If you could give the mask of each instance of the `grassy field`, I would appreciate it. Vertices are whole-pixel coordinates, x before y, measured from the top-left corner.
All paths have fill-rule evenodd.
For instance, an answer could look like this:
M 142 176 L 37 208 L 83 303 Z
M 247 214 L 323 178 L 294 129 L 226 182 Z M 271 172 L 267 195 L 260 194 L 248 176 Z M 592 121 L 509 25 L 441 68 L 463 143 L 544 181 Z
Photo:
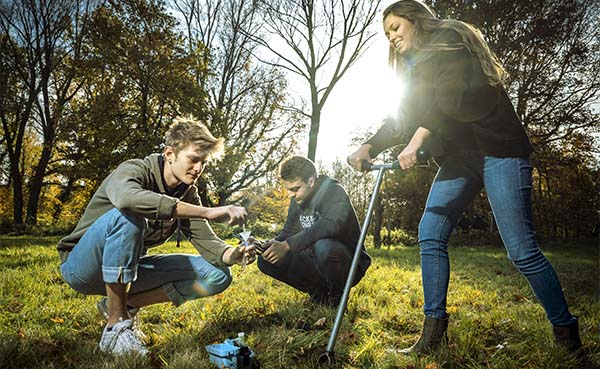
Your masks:
M 295 369 L 318 368 L 317 358 L 324 351 L 336 311 L 307 303 L 305 296 L 263 275 L 252 265 L 244 271 L 234 266 L 234 283 L 221 295 L 192 302 L 176 308 L 168 304 L 147 307 L 140 312 L 141 327 L 146 334 L 148 347 L 154 354 L 154 360 L 139 358 L 114 358 L 95 351 L 104 323 L 95 307 L 96 296 L 81 296 L 63 283 L 60 276 L 54 238 L 2 237 L 0 244 L 0 368 L 45 368 L 211 368 L 204 346 L 245 331 L 246 339 L 259 358 L 263 369 L 276 368 Z M 449 347 L 434 355 L 420 357 L 402 356 L 393 350 L 410 346 L 418 336 L 422 322 L 422 299 L 418 247 L 399 247 L 388 250 L 369 250 L 375 260 L 366 277 L 352 291 L 347 311 L 336 345 L 337 368 L 541 368 L 600 368 L 600 342 L 599 251 L 593 244 L 563 247 L 547 247 L 543 250 L 557 270 L 572 312 L 580 317 L 582 338 L 589 353 L 584 365 L 554 349 L 551 327 L 526 282 L 507 259 L 503 248 L 488 246 L 451 246 L 452 275 L 448 301 L 450 314 Z M 194 252 L 189 243 L 178 249 L 171 242 L 153 252 Z M 315 323 L 325 317 L 324 327 Z

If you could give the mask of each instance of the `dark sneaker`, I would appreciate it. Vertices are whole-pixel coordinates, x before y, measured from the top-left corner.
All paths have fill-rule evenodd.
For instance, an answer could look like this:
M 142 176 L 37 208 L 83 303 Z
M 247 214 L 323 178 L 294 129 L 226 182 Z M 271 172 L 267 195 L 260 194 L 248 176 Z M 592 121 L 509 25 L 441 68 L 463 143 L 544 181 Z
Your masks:
M 316 290 L 309 293 L 309 302 L 314 304 L 325 305 L 327 304 L 328 299 L 328 295 L 327 291 L 320 290 Z
M 319 305 L 330 308 L 337 308 L 340 302 L 342 295 L 337 295 L 333 296 L 327 293 L 320 294 L 310 294 L 309 301 L 311 303 Z
M 328 302 L 331 307 L 336 308 L 339 306 L 342 297 L 342 293 L 338 293 L 340 294 L 330 294 L 328 297 Z

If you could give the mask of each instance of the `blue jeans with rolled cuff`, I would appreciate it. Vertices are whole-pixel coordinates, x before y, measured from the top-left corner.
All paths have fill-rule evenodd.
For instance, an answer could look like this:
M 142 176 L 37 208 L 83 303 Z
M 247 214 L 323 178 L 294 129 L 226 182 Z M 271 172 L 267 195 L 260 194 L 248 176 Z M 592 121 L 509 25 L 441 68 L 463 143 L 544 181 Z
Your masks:
M 447 317 L 446 300 L 450 273 L 448 253 L 448 240 L 460 217 L 474 198 L 485 187 L 490 205 L 502 240 L 507 251 L 508 257 L 528 281 L 534 293 L 545 310 L 547 317 L 553 325 L 568 325 L 575 319 L 569 312 L 558 278 L 552 266 L 540 250 L 536 241 L 532 217 L 531 195 L 532 185 L 532 169 L 529 158 L 500 158 L 482 155 L 477 152 L 463 152 L 449 155 L 440 168 L 432 184 L 423 215 L 419 225 L 419 242 L 420 246 L 424 295 L 424 312 L 427 317 L 442 318 Z
M 106 295 L 105 283 L 130 283 L 129 295 L 161 287 L 174 305 L 178 306 L 187 301 L 218 294 L 223 291 L 231 284 L 232 278 L 229 268 L 216 266 L 208 262 L 200 255 L 180 254 L 144 255 L 143 235 L 147 225 L 145 218 L 122 213 L 116 208 L 107 212 L 96 220 L 69 254 L 66 260 L 61 266 L 61 274 L 69 286 L 83 294 Z

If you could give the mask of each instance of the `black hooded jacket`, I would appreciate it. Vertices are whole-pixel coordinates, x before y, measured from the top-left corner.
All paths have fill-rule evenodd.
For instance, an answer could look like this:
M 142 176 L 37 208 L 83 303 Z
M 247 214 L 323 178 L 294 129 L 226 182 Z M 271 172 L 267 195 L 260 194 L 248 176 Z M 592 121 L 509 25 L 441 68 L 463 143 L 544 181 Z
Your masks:
M 353 254 L 360 236 L 360 228 L 356 214 L 345 189 L 335 180 L 325 175 L 320 175 L 317 179 L 315 189 L 311 196 L 299 206 L 292 198 L 289 205 L 287 218 L 282 232 L 275 239 L 279 241 L 287 241 L 293 254 L 297 254 L 303 250 L 313 246 L 319 239 L 331 238 L 339 241 L 348 247 Z M 363 244 L 359 267 L 364 271 L 370 264 L 370 259 Z

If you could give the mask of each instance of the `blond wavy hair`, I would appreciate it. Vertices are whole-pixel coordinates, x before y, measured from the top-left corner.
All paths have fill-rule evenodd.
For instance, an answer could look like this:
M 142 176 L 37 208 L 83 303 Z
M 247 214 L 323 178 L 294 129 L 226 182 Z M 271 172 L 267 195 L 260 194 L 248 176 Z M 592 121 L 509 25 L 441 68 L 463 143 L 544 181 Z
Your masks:
M 423 59 L 427 59 L 432 56 L 433 52 L 443 50 L 457 50 L 464 47 L 478 58 L 490 85 L 494 86 L 503 85 L 508 77 L 508 74 L 494 53 L 489 47 L 482 34 L 475 26 L 456 20 L 437 18 L 433 10 L 419 0 L 400 0 L 387 7 L 383 13 L 383 20 L 390 14 L 407 19 L 412 23 L 415 29 L 414 40 L 414 49 L 420 53 Z M 450 44 L 444 43 L 435 43 L 430 41 L 433 32 L 447 29 L 454 30 L 460 35 L 462 42 Z M 407 67 L 403 56 L 390 45 L 389 54 L 389 64 L 398 74 L 403 75 Z
M 206 155 L 206 159 L 216 159 L 222 156 L 224 149 L 224 138 L 215 138 L 206 125 L 192 116 L 188 115 L 175 118 L 166 133 L 165 138 L 165 145 L 172 147 L 176 155 L 182 150 L 191 145 Z

